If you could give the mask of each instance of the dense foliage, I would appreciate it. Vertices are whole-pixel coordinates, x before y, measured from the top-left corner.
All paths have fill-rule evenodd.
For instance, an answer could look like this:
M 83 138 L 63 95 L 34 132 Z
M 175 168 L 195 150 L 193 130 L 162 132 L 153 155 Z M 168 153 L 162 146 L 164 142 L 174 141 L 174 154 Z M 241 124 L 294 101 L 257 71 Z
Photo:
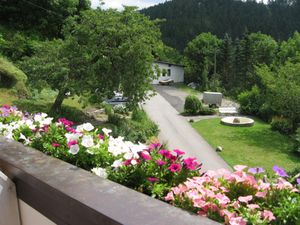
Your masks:
M 300 30 L 300 19 L 299 15 L 300 7 L 300 0 L 269 0 L 267 5 L 262 3 L 262 1 L 249 0 L 245 1 L 237 0 L 173 0 L 142 10 L 143 14 L 150 16 L 153 20 L 158 18 L 167 20 L 161 26 L 164 42 L 168 45 L 174 47 L 179 50 L 183 50 L 186 46 L 188 42 L 195 38 L 199 34 L 205 32 L 211 32 L 221 38 L 227 33 L 234 38 L 241 38 L 246 27 L 251 32 L 261 32 L 269 35 L 278 40 L 283 40 L 289 38 L 295 30 Z
M 46 37 L 56 37 L 61 36 L 61 29 L 64 23 L 64 20 L 69 16 L 77 14 L 82 10 L 90 9 L 90 0 L 49 0 L 45 1 L 33 0 L 21 0 L 23 1 L 15 0 L 10 0 L 8 1 L 0 1 L 0 24 L 7 26 L 11 28 L 29 33 L 33 32 L 39 35 L 41 34 Z

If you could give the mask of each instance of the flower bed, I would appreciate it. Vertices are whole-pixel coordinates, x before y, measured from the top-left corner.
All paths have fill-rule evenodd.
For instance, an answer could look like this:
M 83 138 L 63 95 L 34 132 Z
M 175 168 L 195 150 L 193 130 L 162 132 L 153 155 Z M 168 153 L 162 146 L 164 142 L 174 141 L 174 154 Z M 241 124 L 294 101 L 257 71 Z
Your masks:
M 33 147 L 47 154 L 61 159 L 82 168 L 90 170 L 99 176 L 109 179 L 162 200 L 168 201 L 172 204 L 227 224 L 297 224 L 300 219 L 300 198 L 298 189 L 286 180 L 290 179 L 282 168 L 274 167 L 275 174 L 267 175 L 262 168 L 248 168 L 244 166 L 236 166 L 234 173 L 224 170 L 220 170 L 216 172 L 208 171 L 204 174 L 200 174 L 201 165 L 193 158 L 184 158 L 184 152 L 177 149 L 171 151 L 163 148 L 159 143 L 152 143 L 147 146 L 143 144 L 136 144 L 126 141 L 121 137 L 112 137 L 108 129 L 97 130 L 89 122 L 73 128 L 72 121 L 62 118 L 55 122 L 44 113 L 32 115 L 18 111 L 15 107 L 3 106 L 0 110 L 0 134 L 7 138 L 12 139 Z

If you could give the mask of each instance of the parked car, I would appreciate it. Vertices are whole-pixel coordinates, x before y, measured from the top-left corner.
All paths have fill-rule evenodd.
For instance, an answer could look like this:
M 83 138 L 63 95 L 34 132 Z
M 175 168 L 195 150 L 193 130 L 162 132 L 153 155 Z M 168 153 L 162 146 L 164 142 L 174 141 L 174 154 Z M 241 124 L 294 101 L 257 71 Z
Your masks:
M 175 82 L 174 81 L 174 80 L 170 78 L 168 78 L 164 80 L 160 80 L 159 83 L 159 84 L 164 85 L 169 85 Z
M 128 101 L 129 100 L 125 97 L 124 97 L 122 93 L 118 92 L 114 92 L 115 96 L 114 94 L 113 98 L 109 99 L 106 100 L 107 103 L 114 106 L 115 105 L 125 105 Z

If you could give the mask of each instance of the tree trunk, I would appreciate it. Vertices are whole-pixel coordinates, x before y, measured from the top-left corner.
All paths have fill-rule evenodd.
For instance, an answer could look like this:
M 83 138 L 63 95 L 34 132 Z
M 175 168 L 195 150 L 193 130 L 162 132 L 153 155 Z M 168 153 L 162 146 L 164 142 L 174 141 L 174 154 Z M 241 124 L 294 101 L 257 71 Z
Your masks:
M 51 108 L 51 112 L 56 112 L 60 111 L 62 104 L 66 96 L 65 94 L 65 90 L 60 90 L 56 98 L 54 103 Z

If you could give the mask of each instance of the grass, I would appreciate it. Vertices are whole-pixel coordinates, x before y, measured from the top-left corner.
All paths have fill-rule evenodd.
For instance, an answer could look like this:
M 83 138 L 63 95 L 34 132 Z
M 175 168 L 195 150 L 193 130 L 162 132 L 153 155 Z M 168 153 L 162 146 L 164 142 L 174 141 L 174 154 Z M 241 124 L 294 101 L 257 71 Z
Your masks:
M 288 172 L 300 166 L 300 158 L 293 153 L 292 150 L 293 142 L 290 138 L 279 133 L 271 130 L 269 125 L 255 118 L 255 125 L 252 127 L 233 127 L 222 125 L 221 126 L 219 118 L 204 120 L 193 123 L 192 126 L 215 148 L 218 146 L 222 146 L 223 150 L 220 154 L 225 161 L 231 166 L 239 164 L 247 165 L 251 167 L 261 166 L 270 171 L 274 165 L 284 167 Z
M 200 92 L 199 91 L 187 86 L 188 85 L 186 85 L 182 83 L 177 83 L 173 85 L 175 86 L 175 87 L 191 95 L 198 95 Z
M 0 88 L 0 106 L 3 105 L 12 105 L 13 101 L 14 101 L 18 98 L 17 97 L 13 90 L 4 88 Z

